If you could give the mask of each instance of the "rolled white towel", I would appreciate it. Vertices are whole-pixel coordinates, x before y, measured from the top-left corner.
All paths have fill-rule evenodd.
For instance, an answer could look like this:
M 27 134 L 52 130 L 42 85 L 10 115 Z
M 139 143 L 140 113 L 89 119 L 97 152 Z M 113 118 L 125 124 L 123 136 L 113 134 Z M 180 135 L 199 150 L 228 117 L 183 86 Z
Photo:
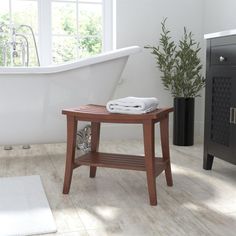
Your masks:
M 124 97 L 126 98 L 122 98 L 114 100 L 108 102 L 106 106 L 107 110 L 112 113 L 132 114 L 142 114 L 150 112 L 156 109 L 157 109 L 159 102 L 157 98 L 153 97 L 144 98 L 138 97 Z

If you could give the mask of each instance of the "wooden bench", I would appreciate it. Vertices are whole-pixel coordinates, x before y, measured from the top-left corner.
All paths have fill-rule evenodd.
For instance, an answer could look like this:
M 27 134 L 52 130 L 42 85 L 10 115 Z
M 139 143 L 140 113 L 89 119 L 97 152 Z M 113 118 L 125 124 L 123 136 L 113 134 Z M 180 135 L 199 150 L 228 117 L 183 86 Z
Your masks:
M 97 167 L 103 167 L 134 170 L 146 171 L 150 203 L 152 205 L 157 205 L 156 188 L 156 177 L 165 170 L 166 181 L 168 186 L 172 186 L 173 184 L 171 170 L 169 147 L 169 130 L 168 132 L 169 113 L 173 111 L 173 108 L 161 108 L 147 114 L 135 115 L 119 114 L 109 113 L 104 106 L 92 105 L 85 105 L 78 108 L 70 109 L 66 109 L 61 112 L 67 116 L 67 148 L 65 174 L 63 190 L 63 194 L 69 194 L 73 170 L 82 165 L 90 166 L 90 177 L 94 179 Z M 98 152 L 100 133 L 100 123 L 118 123 L 143 124 L 144 151 L 144 156 L 127 155 L 104 153 Z M 75 159 L 76 138 L 77 130 L 77 121 L 91 121 L 91 152 L 88 153 Z M 160 122 L 160 129 L 162 152 L 163 157 L 159 158 L 155 156 L 155 143 L 154 130 L 156 122 Z

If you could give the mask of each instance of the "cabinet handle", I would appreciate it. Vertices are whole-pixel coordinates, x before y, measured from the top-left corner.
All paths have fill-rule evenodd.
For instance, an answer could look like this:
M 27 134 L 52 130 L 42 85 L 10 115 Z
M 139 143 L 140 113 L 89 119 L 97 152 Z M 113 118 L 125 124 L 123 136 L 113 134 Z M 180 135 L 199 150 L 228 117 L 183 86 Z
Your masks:
M 229 121 L 230 123 L 234 123 L 235 117 L 235 109 L 232 107 L 230 107 L 230 117 Z
M 233 124 L 236 124 L 236 108 L 233 108 Z
M 219 59 L 220 62 L 223 62 L 227 60 L 228 59 L 222 56 L 220 56 Z

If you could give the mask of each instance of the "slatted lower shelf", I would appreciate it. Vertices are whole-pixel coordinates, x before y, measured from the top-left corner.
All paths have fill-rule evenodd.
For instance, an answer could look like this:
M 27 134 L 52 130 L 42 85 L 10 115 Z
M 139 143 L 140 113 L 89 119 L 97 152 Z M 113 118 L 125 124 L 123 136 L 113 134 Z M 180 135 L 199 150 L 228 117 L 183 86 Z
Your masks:
M 75 163 L 75 167 L 77 167 L 81 165 L 93 166 L 102 167 L 112 168 L 133 170 L 146 171 L 145 164 L 145 160 L 143 156 L 128 155 L 118 154 L 105 153 L 95 152 L 90 152 L 76 159 Z M 161 158 L 156 157 L 155 160 L 155 168 L 156 176 L 160 174 L 163 170 L 165 170 L 167 163 L 167 161 L 165 161 Z

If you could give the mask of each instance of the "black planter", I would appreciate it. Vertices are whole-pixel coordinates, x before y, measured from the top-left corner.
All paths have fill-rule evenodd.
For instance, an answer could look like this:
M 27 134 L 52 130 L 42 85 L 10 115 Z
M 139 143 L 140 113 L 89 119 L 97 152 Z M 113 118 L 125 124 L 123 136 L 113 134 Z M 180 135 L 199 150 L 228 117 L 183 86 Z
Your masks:
M 173 139 L 173 143 L 174 145 L 183 146 L 189 146 L 193 145 L 194 141 L 194 98 L 186 98 L 181 97 L 177 98 L 174 98 L 174 118 Z

